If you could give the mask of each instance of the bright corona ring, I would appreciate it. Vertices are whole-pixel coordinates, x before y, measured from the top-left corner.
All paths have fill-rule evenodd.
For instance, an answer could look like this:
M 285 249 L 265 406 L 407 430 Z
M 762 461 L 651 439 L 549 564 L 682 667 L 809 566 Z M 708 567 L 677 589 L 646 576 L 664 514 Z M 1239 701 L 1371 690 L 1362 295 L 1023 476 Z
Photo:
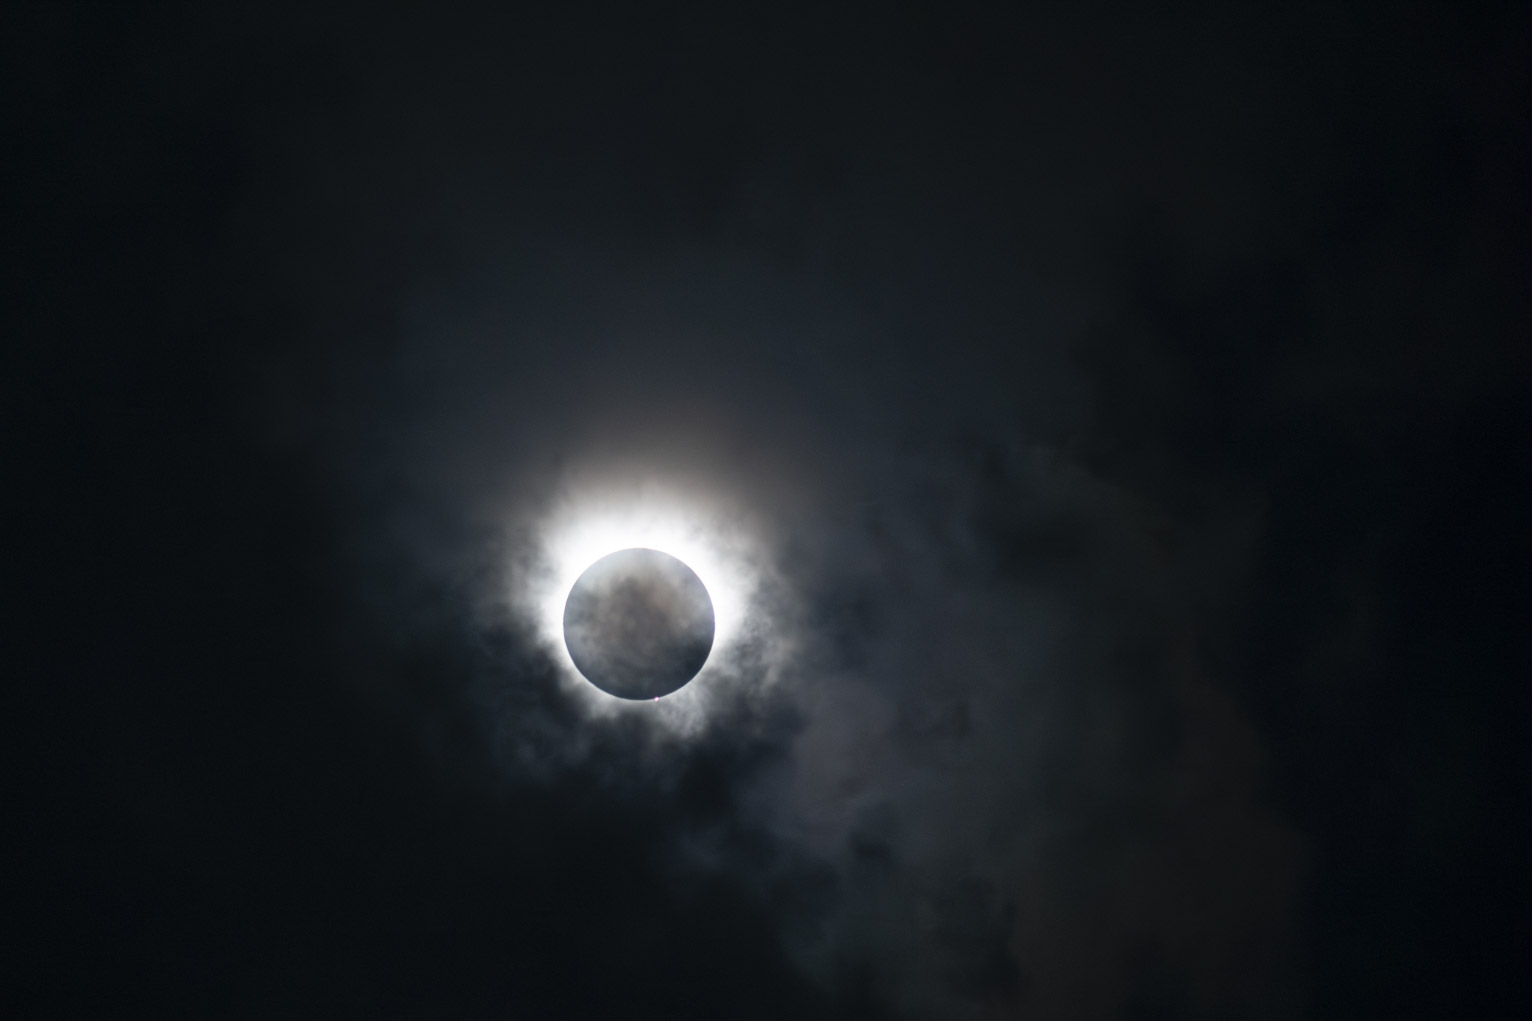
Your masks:
M 544 578 L 538 599 L 544 631 L 563 655 L 572 676 L 590 683 L 582 686 L 595 697 L 629 701 L 650 701 L 681 693 L 695 677 L 703 676 L 740 632 L 746 599 L 749 558 L 743 555 L 740 539 L 697 508 L 650 494 L 647 500 L 630 494 L 618 507 L 582 499 L 578 512 L 568 506 L 543 536 L 551 570 Z

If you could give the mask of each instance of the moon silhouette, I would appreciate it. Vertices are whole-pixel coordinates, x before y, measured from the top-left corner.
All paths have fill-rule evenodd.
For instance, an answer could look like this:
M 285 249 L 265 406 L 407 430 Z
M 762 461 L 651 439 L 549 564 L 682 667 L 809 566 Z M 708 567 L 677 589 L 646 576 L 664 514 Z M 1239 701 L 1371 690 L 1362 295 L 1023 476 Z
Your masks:
M 594 562 L 575 582 L 566 601 L 563 620 L 565 642 L 575 666 L 596 688 L 622 699 L 645 700 L 666 696 L 687 684 L 701 670 L 711 650 L 715 631 L 714 609 L 709 593 L 696 573 L 683 562 L 656 549 L 632 548 L 612 553 Z

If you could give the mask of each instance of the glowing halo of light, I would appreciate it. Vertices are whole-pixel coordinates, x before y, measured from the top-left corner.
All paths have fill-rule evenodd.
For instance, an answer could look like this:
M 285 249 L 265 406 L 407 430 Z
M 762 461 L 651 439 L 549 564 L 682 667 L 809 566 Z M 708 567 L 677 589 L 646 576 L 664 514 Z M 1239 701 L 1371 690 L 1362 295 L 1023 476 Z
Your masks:
M 665 553 L 688 565 L 703 583 L 714 605 L 715 633 L 711 653 L 694 681 L 666 699 L 676 697 L 703 680 L 743 633 L 754 581 L 742 537 L 718 514 L 675 495 L 645 493 L 624 498 L 566 499 L 540 530 L 544 569 L 531 594 L 539 631 L 565 671 L 605 699 L 620 701 L 589 684 L 578 672 L 565 644 L 563 623 L 566 600 L 576 581 L 592 564 L 611 553 L 630 548 L 648 548 Z

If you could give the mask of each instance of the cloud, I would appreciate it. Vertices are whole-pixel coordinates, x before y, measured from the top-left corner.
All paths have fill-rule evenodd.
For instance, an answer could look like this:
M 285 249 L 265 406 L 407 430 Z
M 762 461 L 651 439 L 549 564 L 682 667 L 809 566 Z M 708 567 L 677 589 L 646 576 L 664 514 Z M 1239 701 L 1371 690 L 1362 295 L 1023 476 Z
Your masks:
M 483 650 L 460 667 L 486 755 L 512 786 L 528 783 L 627 811 L 653 811 L 679 875 L 711 876 L 759 898 L 790 958 L 828 990 L 864 982 L 872 994 L 917 1016 L 961 1016 L 1009 1006 L 1108 1018 L 1168 980 L 1212 1012 L 1290 996 L 1292 911 L 1302 852 L 1292 829 L 1261 801 L 1263 751 L 1253 730 L 1208 671 L 1201 600 L 1237 581 L 1257 524 L 1255 507 L 1232 498 L 1203 521 L 1202 550 L 1180 557 L 1167 545 L 1182 526 L 1170 510 L 983 400 L 944 402 L 940 415 L 897 398 L 906 383 L 862 378 L 838 362 L 876 349 L 860 317 L 808 281 L 741 261 L 714 265 L 687 251 L 637 266 L 560 244 L 556 263 L 533 254 L 468 288 L 417 298 L 395 349 L 363 373 L 377 381 L 328 428 L 365 439 L 337 449 L 321 443 L 320 475 L 386 476 L 390 498 L 353 519 L 361 555 L 395 561 L 400 597 L 428 580 L 462 619 L 450 641 Z M 615 506 L 653 490 L 712 509 L 696 518 L 733 535 L 733 552 L 751 579 L 739 640 L 666 712 L 601 714 L 550 652 L 516 587 L 530 584 L 562 514 L 579 514 L 581 494 Z M 836 401 L 812 368 L 829 357 L 851 389 Z M 372 626 L 398 631 L 403 606 L 385 605 Z M 514 302 L 497 280 L 517 281 Z
M 120 839 L 76 841 L 115 891 L 101 914 L 126 925 L 164 897 L 140 958 L 165 983 L 207 973 L 206 1014 L 236 999 L 267 1015 L 319 1002 L 579 1016 L 647 1010 L 657 1016 L 1287 1016 L 1355 970 L 1380 997 L 1395 986 L 1333 932 L 1312 893 L 1344 888 L 1392 831 L 1361 809 L 1385 767 L 1356 764 L 1403 761 L 1423 818 L 1452 819 L 1435 790 L 1469 790 L 1433 737 L 1438 710 L 1472 734 L 1484 699 L 1371 715 L 1395 674 L 1431 693 L 1440 651 L 1409 643 L 1446 619 L 1462 653 L 1495 607 L 1466 598 L 1459 616 L 1424 613 L 1449 573 L 1410 574 L 1414 527 L 1513 591 L 1500 559 L 1463 537 L 1503 512 L 1452 506 L 1435 485 L 1512 477 L 1508 401 L 1456 410 L 1517 347 L 1440 344 L 1432 326 L 1515 305 L 1491 249 L 1442 221 L 1415 241 L 1413 212 L 1510 207 L 1521 179 L 1479 146 L 1490 183 L 1474 192 L 1436 151 L 1436 129 L 1372 116 L 1397 104 L 1416 28 L 1350 35 L 1344 17 L 1135 23 L 1084 16 L 1008 26 L 770 25 L 739 34 L 740 56 L 662 57 L 616 20 L 578 31 L 383 13 L 363 24 L 321 12 L 305 24 L 212 20 L 193 29 L 229 44 L 168 61 L 155 22 L 90 38 L 128 82 L 101 120 L 136 145 L 74 145 L 69 165 L 101 202 L 57 191 L 49 205 L 111 277 L 99 308 L 70 302 L 62 333 L 138 337 L 142 346 L 60 374 L 59 394 L 148 422 L 148 441 L 75 441 L 80 461 L 114 513 L 105 529 L 74 528 L 49 591 L 75 588 L 113 639 L 81 651 L 82 675 L 131 678 L 90 720 Z M 698 570 L 741 580 L 720 606 L 718 654 L 697 684 L 655 707 L 598 700 L 563 661 L 545 612 L 569 563 L 563 525 L 630 509 L 654 496 L 699 529 Z M 41 269 L 70 297 L 79 292 L 74 245 Z M 1420 873 L 1448 840 L 1431 830 L 1406 847 Z M 1491 467 L 1431 445 L 1435 427 L 1466 444 Z

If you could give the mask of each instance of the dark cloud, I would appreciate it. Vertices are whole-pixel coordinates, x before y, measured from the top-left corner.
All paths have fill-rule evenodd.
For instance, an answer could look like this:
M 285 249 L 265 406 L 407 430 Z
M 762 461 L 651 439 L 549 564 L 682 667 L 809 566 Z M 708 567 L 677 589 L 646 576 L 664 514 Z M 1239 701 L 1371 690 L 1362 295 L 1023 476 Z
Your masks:
M 1335 5 L 1130 15 L 1102 7 L 1003 18 L 634 10 L 593 15 L 230 7 L 206 13 L 63 6 L 28 14 L 16 45 L 28 190 L 10 407 L 30 484 L 21 579 L 20 719 L 39 721 L 14 754 L 28 825 L 18 847 L 31 957 L 19 994 L 67 1011 L 562 1017 L 1357 1017 L 1503 1010 L 1520 932 L 1515 796 L 1525 792 L 1525 587 L 1526 281 L 1525 18 L 1424 5 L 1381 21 Z M 553 527 L 585 505 L 623 506 L 648 486 L 700 511 L 754 587 L 745 627 L 718 649 L 685 709 L 608 713 L 574 683 L 533 609 Z

